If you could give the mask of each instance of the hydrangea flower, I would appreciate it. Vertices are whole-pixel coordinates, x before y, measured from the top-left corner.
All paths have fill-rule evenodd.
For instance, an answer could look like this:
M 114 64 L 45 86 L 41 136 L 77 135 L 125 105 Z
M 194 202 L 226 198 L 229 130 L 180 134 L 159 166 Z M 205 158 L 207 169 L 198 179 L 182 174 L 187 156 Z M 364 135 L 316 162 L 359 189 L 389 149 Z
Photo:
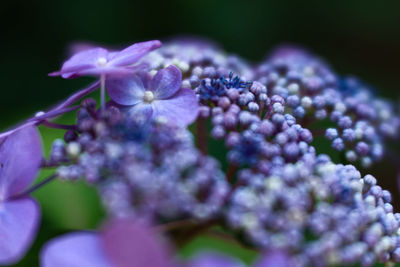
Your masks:
M 61 70 L 48 74 L 51 76 L 58 76 L 60 75 L 64 78 L 73 78 L 85 75 L 91 75 L 98 76 L 103 74 L 128 73 L 132 73 L 136 68 L 132 66 L 136 62 L 145 55 L 151 51 L 160 47 L 162 42 L 155 40 L 151 41 L 136 43 L 118 52 L 111 52 L 104 48 L 99 47 L 86 50 L 77 53 L 64 63 Z
M 105 101 L 105 90 L 104 86 L 107 73 L 108 74 L 128 74 L 133 73 L 143 68 L 143 64 L 138 64 L 134 65 L 138 60 L 151 51 L 160 47 L 161 46 L 161 42 L 157 40 L 143 42 L 134 44 L 118 52 L 111 52 L 106 49 L 99 47 L 86 50 L 77 53 L 64 63 L 61 70 L 49 74 L 49 76 L 58 76 L 60 75 L 64 78 L 73 78 L 85 75 L 89 75 L 100 76 L 101 88 L 101 107 L 104 107 Z
M 48 267 L 142 267 L 146 266 L 151 267 L 243 267 L 246 266 L 239 261 L 230 257 L 215 253 L 202 253 L 195 256 L 195 258 L 186 263 L 180 263 L 173 259 L 169 250 L 162 241 L 158 239 L 154 231 L 149 227 L 127 218 L 125 219 L 114 219 L 101 233 L 91 232 L 83 232 L 71 233 L 53 240 L 46 245 L 41 254 L 41 267 Z M 280 251 L 274 251 L 268 254 L 255 264 L 255 267 L 291 267 L 292 265 L 288 257 Z
M 30 126 L 15 132 L 4 139 L 0 145 L 0 264 L 12 264 L 21 258 L 31 243 L 37 228 L 40 216 L 40 212 L 39 207 L 33 199 L 23 194 L 24 190 L 28 187 L 37 174 L 42 158 L 42 150 L 40 138 L 35 127 Z
M 182 78 L 180 70 L 172 65 L 157 72 L 152 79 L 148 74 L 134 75 L 127 77 L 122 77 L 117 76 L 111 77 L 106 81 L 106 85 L 108 93 L 112 100 L 133 117 L 141 118 L 144 122 L 158 117 L 163 117 L 181 126 L 186 126 L 193 122 L 197 117 L 198 109 L 198 102 L 195 94 L 192 89 L 181 88 L 181 82 Z

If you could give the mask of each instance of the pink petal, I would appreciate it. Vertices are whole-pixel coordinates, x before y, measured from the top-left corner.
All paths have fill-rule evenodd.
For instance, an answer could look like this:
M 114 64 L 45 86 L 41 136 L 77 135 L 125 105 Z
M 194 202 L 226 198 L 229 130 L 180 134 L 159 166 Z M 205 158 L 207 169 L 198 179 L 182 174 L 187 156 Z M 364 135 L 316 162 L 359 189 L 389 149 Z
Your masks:
M 140 78 L 136 75 L 132 75 L 127 77 L 122 78 L 117 76 L 115 77 L 112 76 L 106 80 L 106 85 L 107 91 L 111 99 L 118 104 L 123 105 L 132 106 L 130 105 L 135 105 L 143 101 L 143 97 L 145 90 L 144 86 Z
M 197 255 L 192 259 L 190 260 L 189 267 L 244 267 L 244 265 L 235 259 L 231 257 L 219 254 L 220 253 L 210 252 L 205 252 L 207 253 L 202 253 Z
M 52 240 L 48 243 L 45 246 L 41 253 L 41 266 L 44 267 L 109 267 L 114 266 L 109 261 L 105 254 L 99 235 L 93 232 L 78 232 L 74 233 L 70 233 Z
M 130 219 L 120 219 L 112 222 L 103 233 L 102 238 L 106 253 L 114 264 L 119 267 L 169 267 L 173 266 L 168 253 L 157 238 L 152 230 Z
M 171 122 L 175 123 L 180 126 L 186 126 L 190 124 L 196 120 L 198 113 L 198 102 L 195 94 L 193 90 L 184 88 L 181 88 L 174 96 L 168 99 L 162 100 L 158 100 L 153 102 L 153 117 L 161 116 L 167 118 Z
M 6 199 L 11 196 L 14 196 L 28 187 L 36 176 L 42 160 L 42 146 L 40 137 L 37 130 L 33 125 L 19 130 L 8 136 L 0 146 L 0 199 Z
M 179 89 L 181 85 L 182 75 L 179 69 L 173 65 L 171 65 L 166 68 L 159 70 L 156 74 L 152 80 L 150 84 L 150 88 L 155 94 L 156 99 L 165 99 L 170 97 L 176 93 Z
M 62 75 L 63 78 L 70 78 L 74 77 L 77 73 L 79 75 L 82 71 L 95 68 L 98 68 L 97 64 L 98 58 L 103 58 L 108 59 L 108 51 L 103 48 L 92 48 L 94 49 L 85 50 L 76 54 L 64 63 L 60 71 L 48 74 L 52 76 Z
M 110 57 L 110 65 L 115 66 L 122 66 L 131 65 L 138 61 L 139 59 L 148 53 L 160 47 L 161 46 L 161 42 L 157 40 L 152 41 L 136 43 L 126 48 L 121 51 L 116 53 L 111 56 Z
M 8 201 L 0 203 L 0 265 L 6 265 L 15 263 L 23 257 L 30 246 L 36 233 L 40 216 L 40 210 L 38 205 L 33 199 L 27 198 Z

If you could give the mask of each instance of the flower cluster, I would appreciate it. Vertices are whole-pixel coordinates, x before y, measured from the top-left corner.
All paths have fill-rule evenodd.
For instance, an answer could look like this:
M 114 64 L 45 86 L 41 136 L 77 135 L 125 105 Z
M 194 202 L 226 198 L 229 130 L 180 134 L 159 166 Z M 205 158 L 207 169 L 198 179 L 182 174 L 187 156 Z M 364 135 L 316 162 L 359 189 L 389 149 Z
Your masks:
M 60 140 L 54 141 L 51 157 L 52 163 L 63 162 L 71 163 L 59 167 L 57 173 L 60 178 L 74 180 L 82 177 L 99 188 L 101 198 L 111 214 L 126 216 L 131 215 L 154 218 L 160 221 L 168 221 L 192 217 L 203 220 L 217 216 L 229 190 L 229 186 L 217 162 L 213 158 L 201 155 L 193 145 L 190 133 L 186 130 L 172 125 L 161 118 L 148 125 L 144 125 L 134 120 L 114 107 L 110 107 L 99 117 L 91 115 L 96 113 L 91 104 L 78 111 L 78 134 L 69 132 L 65 136 L 65 144 Z
M 338 151 L 346 151 L 345 155 L 348 161 L 353 162 L 360 161 L 364 167 L 369 167 L 372 163 L 381 160 L 383 153 L 383 141 L 389 137 L 395 138 L 400 126 L 399 116 L 394 116 L 394 107 L 390 102 L 375 97 L 370 89 L 354 78 L 340 78 L 321 60 L 303 50 L 291 47 L 284 47 L 274 52 L 270 58 L 257 67 L 256 79 L 266 86 L 271 93 L 279 95 L 284 98 L 287 111 L 300 120 L 299 124 L 310 126 L 317 121 L 328 121 L 331 127 L 327 129 L 325 135 L 332 143 L 332 148 Z
M 178 248 L 199 234 L 206 233 L 233 240 L 259 253 L 261 257 L 249 266 L 260 267 L 334 266 L 352 264 L 371 266 L 378 262 L 391 263 L 400 261 L 400 214 L 395 212 L 389 191 L 382 189 L 372 175 L 364 174 L 348 163 L 360 163 L 364 169 L 385 157 L 385 142 L 389 139 L 396 141 L 400 120 L 395 105 L 376 96 L 370 88 L 355 78 L 342 78 L 320 59 L 305 51 L 294 47 L 282 47 L 260 64 L 252 66 L 239 57 L 227 54 L 217 46 L 205 40 L 181 39 L 167 42 L 162 46 L 158 40 L 134 44 L 120 51 L 110 51 L 104 48 L 89 48 L 74 55 L 64 63 L 60 70 L 49 75 L 73 78 L 85 75 L 98 77 L 98 81 L 74 94 L 46 112 L 39 112 L 24 123 L 0 135 L 0 264 L 12 264 L 21 259 L 29 247 L 37 230 L 40 213 L 38 206 L 30 194 L 55 179 L 72 183 L 79 178 L 95 188 L 107 211 L 107 224 L 99 231 L 69 233 L 48 242 L 42 250 L 41 265 L 45 267 L 73 266 L 132 267 L 150 266 L 155 267 L 245 267 L 241 260 L 214 253 L 201 253 L 186 261 L 177 260 L 159 237 L 168 238 L 171 245 Z M 54 139 L 49 158 L 44 159 L 37 125 L 64 130 L 64 139 Z M 348 162 L 335 162 L 313 141 L 320 136 L 327 138 L 335 150 L 342 151 Z M 56 171 L 53 175 L 30 187 L 39 170 L 49 167 Z M 76 111 L 76 120 L 67 125 L 51 121 L 57 116 Z M 208 153 L 208 148 L 217 142 L 225 147 L 218 154 Z M 100 88 L 100 102 L 86 96 Z
M 239 179 L 246 182 L 245 186 L 238 187 L 233 193 L 229 209 L 226 214 L 227 223 L 234 229 L 245 233 L 249 242 L 265 249 L 281 249 L 292 251 L 298 266 L 323 266 L 339 264 L 349 264 L 360 263 L 364 266 L 370 266 L 376 261 L 382 262 L 391 260 L 399 261 L 400 246 L 398 233 L 400 222 L 400 213 L 393 213 L 393 208 L 391 204 L 391 194 L 376 184 L 376 179 L 370 175 L 363 177 L 352 165 L 333 164 L 328 157 L 323 155 L 317 157 L 310 155 L 294 163 L 274 167 L 269 176 L 246 169 L 242 170 L 239 175 Z

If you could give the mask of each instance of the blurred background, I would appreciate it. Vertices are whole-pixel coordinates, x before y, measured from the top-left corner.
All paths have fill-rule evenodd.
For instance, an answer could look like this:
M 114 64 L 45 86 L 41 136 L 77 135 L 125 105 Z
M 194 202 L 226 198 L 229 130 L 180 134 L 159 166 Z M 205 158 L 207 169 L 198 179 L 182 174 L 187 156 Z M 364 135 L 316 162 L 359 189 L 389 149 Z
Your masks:
M 67 80 L 47 77 L 47 73 L 58 69 L 67 55 L 67 48 L 73 41 L 88 41 L 105 45 L 127 45 L 137 41 L 156 39 L 162 40 L 171 36 L 188 34 L 206 37 L 218 41 L 227 52 L 238 54 L 252 62 L 262 61 L 267 52 L 282 43 L 300 44 L 326 59 L 339 74 L 355 74 L 377 89 L 380 95 L 397 100 L 400 96 L 399 74 L 400 68 L 400 1 L 277 1 L 204 0 L 200 1 L 179 0 L 161 1 L 103 0 L 71 0 L 65 1 L 43 0 L 15 0 L 2 2 L 0 10 L 1 48 L 0 65 L 1 90 L 0 103 L 0 131 L 5 129 L 38 111 L 44 109 L 86 85 L 91 80 L 86 78 Z M 18 266 L 36 266 L 38 252 L 43 243 L 52 236 L 73 229 L 96 227 L 104 214 L 94 191 L 84 185 L 74 186 L 57 183 L 43 189 L 35 195 L 41 203 L 43 211 L 42 229 L 38 239 L 28 255 Z M 389 163 L 384 163 L 370 171 L 381 175 L 380 183 L 392 192 L 397 192 L 395 168 Z M 245 260 L 252 257 L 247 252 L 239 251 L 239 255 Z M 61 134 L 56 132 L 46 133 L 53 138 Z M 50 145 L 49 140 L 44 140 L 47 151 Z M 189 254 L 194 245 L 182 253 Z M 200 245 L 206 241 L 199 240 Z

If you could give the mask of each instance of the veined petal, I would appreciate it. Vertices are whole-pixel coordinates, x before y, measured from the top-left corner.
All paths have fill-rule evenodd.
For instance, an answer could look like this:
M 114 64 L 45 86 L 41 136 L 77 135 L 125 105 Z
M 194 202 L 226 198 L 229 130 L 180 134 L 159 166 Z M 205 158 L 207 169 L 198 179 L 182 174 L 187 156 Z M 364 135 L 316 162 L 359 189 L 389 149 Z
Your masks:
M 42 160 L 42 146 L 40 137 L 37 129 L 33 125 L 19 130 L 8 136 L 0 146 L 0 201 L 14 195 L 22 192 L 33 180 L 36 176 Z
M 154 92 L 156 99 L 165 99 L 170 97 L 176 93 L 179 89 L 181 85 L 182 75 L 180 71 L 177 67 L 171 65 L 166 68 L 159 70 L 153 78 L 150 84 L 150 89 Z
M 70 233 L 52 240 L 48 243 L 45 246 L 41 253 L 41 266 L 44 267 L 110 267 L 115 266 L 110 263 L 106 255 L 105 255 L 100 236 L 94 232 L 77 232 L 75 233 Z
M 31 244 L 36 233 L 40 216 L 40 210 L 38 205 L 33 199 L 27 198 L 22 198 L 22 199 L 7 201 L 0 203 L 0 265 L 13 264 L 22 258 Z
M 134 64 L 136 62 L 142 57 L 148 53 L 160 47 L 161 46 L 161 42 L 157 40 L 152 40 L 154 41 L 151 41 L 136 43 L 126 48 L 119 52 L 113 53 L 113 54 L 110 58 L 110 65 L 115 66 L 125 66 Z
M 145 89 L 141 80 L 137 75 L 130 75 L 132 76 L 122 78 L 118 76 L 112 76 L 106 80 L 106 85 L 107 91 L 111 99 L 118 104 L 123 105 L 130 106 L 135 105 L 143 101 L 143 96 L 146 89 Z
M 152 117 L 154 112 L 153 110 L 153 106 L 151 104 L 145 103 L 143 103 L 143 102 L 125 109 L 121 109 L 121 110 L 126 112 L 128 116 L 136 122 L 140 124 L 144 124 L 151 120 Z
M 118 267 L 172 267 L 172 260 L 165 247 L 163 247 L 161 242 L 156 238 L 155 233 L 148 228 L 130 219 L 121 219 L 111 222 L 111 223 L 102 234 L 102 239 L 105 250 L 111 261 Z
M 154 110 L 153 117 L 161 116 L 167 118 L 170 122 L 175 123 L 180 126 L 186 126 L 192 123 L 197 118 L 198 112 L 198 103 L 197 99 L 193 90 L 184 88 L 181 88 L 175 95 L 168 99 L 154 101 L 153 104 Z
M 214 252 L 204 252 L 197 255 L 192 259 L 190 260 L 189 267 L 240 267 L 244 267 L 244 264 L 231 257 Z

